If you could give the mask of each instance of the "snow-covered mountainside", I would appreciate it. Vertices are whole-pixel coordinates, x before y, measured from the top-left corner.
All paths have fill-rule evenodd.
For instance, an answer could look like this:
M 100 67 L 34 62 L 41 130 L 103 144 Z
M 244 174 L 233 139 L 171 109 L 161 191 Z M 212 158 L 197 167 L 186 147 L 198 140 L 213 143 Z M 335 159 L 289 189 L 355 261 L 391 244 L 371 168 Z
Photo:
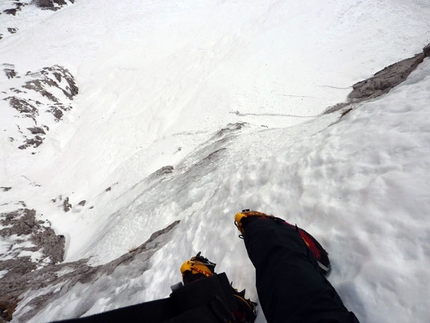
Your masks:
M 430 5 L 427 0 L 363 2 L 359 0 L 261 1 L 180 0 L 176 1 L 19 0 L 0 3 L 0 293 L 0 321 L 44 322 L 88 315 L 169 295 L 171 286 L 180 280 L 179 265 L 199 251 L 217 264 L 217 272 L 225 271 L 238 289 L 246 288 L 248 297 L 257 301 L 254 271 L 232 220 L 235 213 L 244 207 L 275 214 L 310 231 L 328 250 L 334 267 L 329 278 L 350 310 L 363 322 L 427 322 L 430 318 L 427 300 L 430 296 L 430 221 L 427 216 L 430 210 L 430 109 L 430 63 L 428 46 L 430 39 Z M 374 74 L 395 62 L 406 59 L 401 63 Z M 266 322 L 261 310 L 256 322 Z

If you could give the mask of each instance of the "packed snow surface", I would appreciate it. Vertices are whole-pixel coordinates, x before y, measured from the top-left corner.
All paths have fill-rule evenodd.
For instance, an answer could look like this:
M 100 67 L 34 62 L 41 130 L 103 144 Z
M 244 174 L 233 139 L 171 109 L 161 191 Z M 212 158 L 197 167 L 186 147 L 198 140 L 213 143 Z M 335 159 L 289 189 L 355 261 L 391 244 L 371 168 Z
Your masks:
M 275 215 L 302 227 L 314 235 L 329 251 L 333 267 L 330 279 L 347 306 L 363 322 L 429 322 L 430 268 L 430 164 L 430 62 L 427 58 L 410 77 L 393 91 L 371 102 L 353 105 L 353 110 L 341 118 L 340 114 L 320 115 L 329 106 L 345 100 L 352 84 L 399 60 L 419 52 L 430 40 L 430 3 L 426 0 L 389 0 L 366 2 L 358 0 L 296 1 L 253 0 L 221 1 L 210 0 L 158 1 L 76 0 L 74 4 L 55 12 L 42 11 L 30 4 L 18 16 L 0 16 L 3 24 L 15 23 L 19 31 L 0 40 L 0 64 L 12 64 L 20 74 L 57 64 L 69 68 L 80 90 L 71 111 L 55 126 L 35 153 L 20 150 L 4 136 L 1 145 L 0 185 L 13 188 L 0 194 L 0 211 L 16 210 L 19 200 L 40 211 L 58 233 L 66 236 L 66 262 L 88 257 L 94 266 L 114 259 L 146 241 L 153 232 L 181 219 L 170 240 L 150 259 L 150 269 L 139 275 L 139 266 L 122 267 L 91 285 L 78 284 L 40 311 L 31 321 L 42 322 L 92 314 L 170 295 L 170 285 L 180 280 L 179 265 L 199 251 L 217 265 L 217 272 L 225 271 L 238 289 L 247 288 L 247 296 L 257 300 L 254 271 L 233 222 L 234 213 L 246 207 Z M 2 133 L 14 120 L 3 101 L 0 124 Z M 11 322 L 20 322 L 19 316 L 27 311 L 25 297 Z M 66 214 L 61 207 L 60 198 L 69 197 L 73 208 Z M 9 81 L 3 73 L 0 77 L 1 91 L 9 87 Z M 167 165 L 175 167 L 172 172 L 153 173 Z M 25 296 L 34 296 L 43 291 L 32 291 Z M 260 310 L 258 322 L 266 322 Z M 76 205 L 85 199 L 85 206 Z

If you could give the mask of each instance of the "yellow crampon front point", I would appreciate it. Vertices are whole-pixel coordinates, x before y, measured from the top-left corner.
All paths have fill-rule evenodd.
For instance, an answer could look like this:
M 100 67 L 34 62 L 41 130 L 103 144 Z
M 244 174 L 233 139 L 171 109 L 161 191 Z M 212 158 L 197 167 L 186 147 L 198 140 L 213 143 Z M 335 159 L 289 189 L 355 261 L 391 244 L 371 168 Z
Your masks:
M 212 276 L 213 274 L 209 268 L 205 265 L 204 264 L 199 262 L 200 261 L 193 261 L 189 260 L 185 262 L 181 266 L 180 270 L 183 276 L 185 272 L 189 271 L 193 274 L 195 274 L 199 273 L 204 275 L 208 277 Z
M 241 212 L 236 213 L 234 223 L 243 236 L 244 232 L 244 229 L 241 222 L 242 219 L 245 218 L 253 216 L 262 217 L 266 217 L 270 216 L 266 214 L 261 212 L 248 210 L 244 210 Z
M 193 274 L 202 274 L 207 277 L 211 277 L 214 273 L 215 263 L 210 262 L 210 261 L 202 256 L 200 252 L 196 255 L 196 256 L 191 258 L 191 259 L 184 262 L 181 267 L 180 270 L 183 276 L 184 276 L 186 272 L 190 272 Z

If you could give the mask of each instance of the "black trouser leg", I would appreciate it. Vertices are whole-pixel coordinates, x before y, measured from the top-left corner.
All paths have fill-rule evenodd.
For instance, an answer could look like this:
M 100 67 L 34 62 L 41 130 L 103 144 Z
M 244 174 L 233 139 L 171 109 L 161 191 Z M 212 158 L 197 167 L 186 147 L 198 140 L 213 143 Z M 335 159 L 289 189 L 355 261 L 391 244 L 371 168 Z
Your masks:
M 307 323 L 342 322 L 358 322 L 354 315 L 346 309 L 337 293 L 328 281 L 317 269 L 315 260 L 309 253 L 308 249 L 295 228 L 275 221 L 269 218 L 257 217 L 247 222 L 244 235 L 245 244 L 250 258 L 256 269 L 257 290 L 263 311 L 269 323 L 303 322 Z

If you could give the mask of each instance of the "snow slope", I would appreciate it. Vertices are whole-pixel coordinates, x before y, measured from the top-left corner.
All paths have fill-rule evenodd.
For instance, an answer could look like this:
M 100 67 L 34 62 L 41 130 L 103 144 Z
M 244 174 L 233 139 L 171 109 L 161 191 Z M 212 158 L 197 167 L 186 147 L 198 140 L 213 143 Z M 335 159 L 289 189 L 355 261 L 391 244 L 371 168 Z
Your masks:
M 329 250 L 334 267 L 330 279 L 348 306 L 362 322 L 428 321 L 430 314 L 425 302 L 429 295 L 428 253 L 430 248 L 430 225 L 427 215 L 430 206 L 428 169 L 429 135 L 430 64 L 428 58 L 399 88 L 372 102 L 359 104 L 339 121 L 340 114 L 320 115 L 327 107 L 344 100 L 352 84 L 367 77 L 387 65 L 419 52 L 430 40 L 430 5 L 425 0 L 408 3 L 396 0 L 367 3 L 357 0 L 296 3 L 292 1 L 81 1 L 49 15 L 30 5 L 24 8 L 34 16 L 33 26 L 0 40 L 0 63 L 13 64 L 20 73 L 56 64 L 66 66 L 75 77 L 80 92 L 62 123 L 55 126 L 35 154 L 18 150 L 11 142 L 2 142 L 0 181 L 13 189 L 0 193 L 2 211 L 13 210 L 19 200 L 42 212 L 58 232 L 67 236 L 66 262 L 90 256 L 92 265 L 115 259 L 148 239 L 152 233 L 180 219 L 170 241 L 152 256 L 149 270 L 138 276 L 139 263 L 120 269 L 89 286 L 76 285 L 37 314 L 33 323 L 94 313 L 169 295 L 169 286 L 180 279 L 178 269 L 182 262 L 200 250 L 240 288 L 247 288 L 250 297 L 256 298 L 253 269 L 232 221 L 235 212 L 245 207 L 281 216 L 313 233 Z M 73 210 L 64 214 L 58 196 L 70 197 Z M 174 166 L 173 172 L 151 175 L 166 164 Z M 25 301 L 17 309 L 15 321 L 27 310 Z M 0 86 L 7 86 L 8 79 L 2 74 Z M 80 200 L 87 200 L 86 206 L 76 206 Z M 28 299 L 42 292 L 28 293 Z

